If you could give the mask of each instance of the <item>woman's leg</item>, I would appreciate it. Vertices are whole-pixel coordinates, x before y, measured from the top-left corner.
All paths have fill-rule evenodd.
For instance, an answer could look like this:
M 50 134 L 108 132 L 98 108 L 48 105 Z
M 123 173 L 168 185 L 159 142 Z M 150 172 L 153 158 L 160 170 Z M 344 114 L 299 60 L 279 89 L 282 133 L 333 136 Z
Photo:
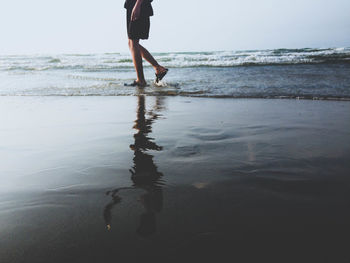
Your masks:
M 165 71 L 166 70 L 163 66 L 159 65 L 157 61 L 154 58 L 149 52 L 148 50 L 143 47 L 143 46 L 139 44 L 139 46 L 140 52 L 142 57 L 152 65 L 156 72 L 156 74 L 158 74 Z
M 141 51 L 139 40 L 135 40 L 129 39 L 129 46 L 131 53 L 135 69 L 137 74 L 137 78 L 136 82 L 141 85 L 143 86 L 147 84 L 146 83 L 144 76 Z

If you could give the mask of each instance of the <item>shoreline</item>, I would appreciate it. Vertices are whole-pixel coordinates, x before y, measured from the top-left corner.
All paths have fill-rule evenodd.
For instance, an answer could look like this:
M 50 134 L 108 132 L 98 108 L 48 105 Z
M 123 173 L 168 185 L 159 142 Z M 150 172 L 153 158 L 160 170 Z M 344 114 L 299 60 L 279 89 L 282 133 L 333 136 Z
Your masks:
M 130 94 L 120 95 L 103 95 L 99 94 L 77 95 L 66 95 L 62 94 L 52 95 L 31 95 L 27 94 L 9 95 L 0 95 L 0 99 L 2 97 L 43 97 L 41 98 L 50 97 L 68 97 L 66 98 L 73 97 L 135 97 L 143 95 L 150 97 L 176 97 L 202 99 L 200 98 L 207 99 L 222 99 L 255 100 L 289 100 L 294 101 L 292 100 L 315 101 L 333 101 L 346 102 L 350 101 L 350 96 L 349 98 L 345 97 L 316 97 L 294 96 L 279 96 L 273 97 L 275 96 L 263 97 L 247 97 L 241 96 L 243 97 L 227 96 L 225 95 L 221 96 L 217 95 L 209 96 L 208 95 L 202 96 L 187 95 L 179 94 L 162 94 L 161 91 L 158 95 L 157 93 L 152 94 L 144 93 L 129 95 Z

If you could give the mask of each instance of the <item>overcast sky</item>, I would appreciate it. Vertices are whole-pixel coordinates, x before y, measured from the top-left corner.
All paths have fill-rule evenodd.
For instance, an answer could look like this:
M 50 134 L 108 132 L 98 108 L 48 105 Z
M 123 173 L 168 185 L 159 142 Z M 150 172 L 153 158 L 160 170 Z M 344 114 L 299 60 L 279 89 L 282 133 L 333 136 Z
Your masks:
M 350 46 L 350 0 L 212 0 L 153 0 L 155 15 L 151 20 L 151 30 L 150 39 L 143 43 L 152 51 L 192 51 L 237 50 L 277 48 L 326 47 L 339 47 Z M 127 52 L 127 41 L 125 25 L 125 11 L 123 7 L 123 0 L 0 0 L 0 54 L 52 53 Z

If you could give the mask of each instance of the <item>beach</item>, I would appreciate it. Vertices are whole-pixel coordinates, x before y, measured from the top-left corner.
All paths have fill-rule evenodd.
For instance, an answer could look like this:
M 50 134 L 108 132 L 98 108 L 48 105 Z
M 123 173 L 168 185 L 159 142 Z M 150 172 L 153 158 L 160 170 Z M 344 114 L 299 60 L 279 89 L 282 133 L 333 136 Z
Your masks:
M 166 262 L 209 260 L 220 262 L 339 262 L 350 262 L 348 250 L 350 185 L 350 103 L 346 101 L 236 98 L 212 98 L 149 94 L 143 90 L 135 90 L 133 96 L 51 96 L 36 94 L 32 96 L 0 96 L 0 144 L 0 260 L 7 263 L 32 262 L 88 262 L 152 260 Z
M 281 1 L 277 0 L 261 1 L 167 1 L 137 0 L 111 1 L 55 0 L 21 1 L 1 0 L 0 35 L 0 263 L 301 263 L 350 263 L 350 0 Z

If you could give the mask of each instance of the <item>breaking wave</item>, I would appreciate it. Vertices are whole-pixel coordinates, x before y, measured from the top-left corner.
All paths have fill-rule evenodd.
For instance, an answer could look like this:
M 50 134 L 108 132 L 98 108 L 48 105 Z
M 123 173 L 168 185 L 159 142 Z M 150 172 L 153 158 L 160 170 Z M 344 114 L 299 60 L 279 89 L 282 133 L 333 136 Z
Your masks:
M 168 53 L 156 53 L 155 56 L 157 60 L 167 67 L 177 68 L 194 67 L 231 67 L 248 66 L 271 65 L 321 64 L 322 63 L 350 63 L 350 48 L 339 48 L 317 49 L 306 48 L 302 49 L 285 49 L 263 50 L 232 51 L 212 52 L 190 52 Z M 36 71 L 59 70 L 76 70 L 92 72 L 95 71 L 109 71 L 127 69 L 134 67 L 129 54 L 109 53 L 105 54 L 88 54 L 86 55 L 72 54 L 49 56 L 0 56 L 0 71 Z

